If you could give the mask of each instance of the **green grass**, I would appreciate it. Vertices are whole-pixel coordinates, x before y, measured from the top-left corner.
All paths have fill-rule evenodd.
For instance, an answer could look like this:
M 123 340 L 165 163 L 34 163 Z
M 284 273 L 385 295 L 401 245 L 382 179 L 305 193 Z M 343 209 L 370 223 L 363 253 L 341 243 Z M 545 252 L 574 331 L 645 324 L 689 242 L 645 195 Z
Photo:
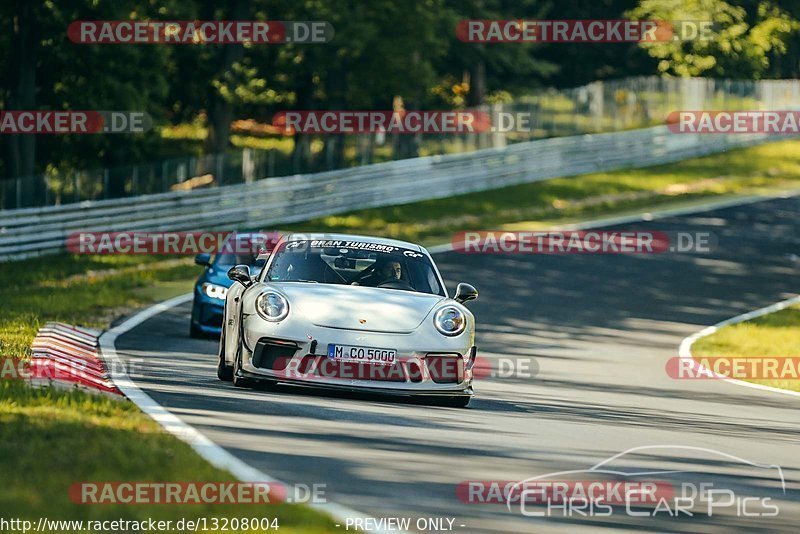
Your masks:
M 333 522 L 306 507 L 276 504 L 258 507 L 254 505 L 114 505 L 92 506 L 73 504 L 67 493 L 71 484 L 84 481 L 232 481 L 233 476 L 209 465 L 186 444 L 165 432 L 131 403 L 85 393 L 31 388 L 20 382 L 0 381 L 0 473 L 4 474 L 0 491 L 0 508 L 3 517 L 66 519 L 172 519 L 206 517 L 278 517 L 282 532 L 333 532 Z M 130 256 L 78 256 L 63 255 L 6 264 L 0 275 L 0 355 L 26 358 L 38 327 L 49 319 L 104 328 L 118 314 L 168 296 L 188 292 L 200 270 L 188 259 Z
M 38 518 L 86 520 L 122 519 L 142 521 L 150 518 L 175 521 L 181 518 L 216 517 L 240 518 L 249 517 L 278 517 L 282 532 L 333 532 L 334 528 L 327 518 L 304 507 L 280 504 L 256 505 L 78 505 L 68 499 L 68 489 L 72 484 L 82 482 L 138 481 L 205 481 L 222 482 L 236 480 L 229 474 L 210 466 L 185 443 L 166 433 L 132 404 L 76 392 L 68 393 L 45 389 L 34 390 L 20 383 L 6 382 L 0 384 L 0 468 L 3 474 L 3 483 L 0 487 L 0 509 L 4 510 L 3 517 L 27 518 L 35 522 Z
M 640 212 L 644 210 L 689 204 L 710 198 L 763 193 L 780 189 L 800 188 L 800 141 L 793 140 L 733 151 L 661 166 L 555 179 L 442 199 L 357 211 L 324 217 L 286 227 L 291 230 L 367 233 L 431 244 L 449 241 L 454 232 L 469 230 L 507 229 L 511 230 L 534 229 L 598 217 Z
M 691 347 L 694 358 L 707 357 L 800 357 L 800 305 L 798 305 L 745 322 L 724 327 L 712 335 L 700 339 Z M 751 382 L 794 391 L 800 391 L 800 380 L 750 380 Z
M 29 389 L 15 382 L 0 384 L 0 469 L 5 482 L 0 489 L 0 510 L 13 510 L 16 516 L 74 519 L 104 517 L 142 518 L 149 516 L 165 519 L 194 515 L 241 516 L 244 509 L 163 506 L 130 508 L 79 506 L 70 503 L 66 491 L 72 482 L 100 480 L 230 480 L 228 475 L 209 466 L 182 442 L 161 432 L 160 428 L 131 404 L 80 393 Z M 800 141 L 786 141 L 657 167 L 558 179 L 445 199 L 353 212 L 293 225 L 287 229 L 375 234 L 432 244 L 449 240 L 453 232 L 474 229 L 534 229 L 586 219 L 696 202 L 705 199 L 800 187 Z M 0 355 L 26 358 L 37 330 L 44 322 L 53 320 L 103 328 L 119 316 L 154 301 L 189 291 L 200 270 L 188 259 L 139 256 L 85 256 L 60 255 L 5 264 L 0 272 Z M 328 520 L 304 507 L 271 506 L 262 513 L 278 516 L 286 532 L 318 532 L 333 529 Z
M 0 301 L 4 302 L 0 310 L 0 355 L 23 357 L 28 354 L 28 348 L 39 327 L 48 321 L 58 321 L 89 326 L 104 327 L 119 313 L 153 301 L 153 296 L 141 293 L 160 289 L 162 285 L 171 286 L 177 281 L 182 281 L 181 292 L 191 291 L 191 279 L 199 274 L 198 269 L 189 259 L 180 260 L 143 256 L 83 256 L 58 255 L 7 264 L 0 274 Z

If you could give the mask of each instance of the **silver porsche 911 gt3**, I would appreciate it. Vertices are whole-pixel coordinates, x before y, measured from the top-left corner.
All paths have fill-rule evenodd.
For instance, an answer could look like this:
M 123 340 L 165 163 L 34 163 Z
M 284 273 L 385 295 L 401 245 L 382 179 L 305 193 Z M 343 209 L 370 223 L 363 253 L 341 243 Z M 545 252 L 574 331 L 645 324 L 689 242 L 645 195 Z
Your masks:
M 406 396 L 426 397 L 448 406 L 467 406 L 472 396 L 472 367 L 476 359 L 474 316 L 463 304 L 478 297 L 476 289 L 468 284 L 459 284 L 455 296 L 450 298 L 430 254 L 419 245 L 394 240 L 348 235 L 320 234 L 306 235 L 294 234 L 283 237 L 269 255 L 266 266 L 252 279 L 248 265 L 235 265 L 227 274 L 235 282 L 226 295 L 217 376 L 245 388 L 259 382 L 267 385 L 284 383 Z

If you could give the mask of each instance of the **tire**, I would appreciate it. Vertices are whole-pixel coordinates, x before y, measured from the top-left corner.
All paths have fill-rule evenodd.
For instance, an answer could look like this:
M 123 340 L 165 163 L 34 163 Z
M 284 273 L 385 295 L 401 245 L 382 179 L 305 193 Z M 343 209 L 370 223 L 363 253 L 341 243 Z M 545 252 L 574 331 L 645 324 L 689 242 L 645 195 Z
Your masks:
M 472 398 L 471 396 L 457 396 L 453 397 L 448 397 L 440 400 L 436 403 L 441 406 L 457 408 L 466 408 L 469 404 Z
M 190 330 L 189 334 L 191 338 L 197 339 L 204 338 L 206 337 L 205 333 L 200 330 L 193 322 L 190 322 Z
M 232 379 L 234 387 L 249 388 L 255 386 L 255 381 L 246 377 L 240 376 L 241 370 L 241 345 L 238 346 L 232 370 Z
M 233 380 L 233 367 L 226 364 L 224 354 L 225 343 L 224 336 L 224 331 L 220 340 L 220 346 L 218 358 L 217 377 L 218 375 L 219 380 L 229 382 Z

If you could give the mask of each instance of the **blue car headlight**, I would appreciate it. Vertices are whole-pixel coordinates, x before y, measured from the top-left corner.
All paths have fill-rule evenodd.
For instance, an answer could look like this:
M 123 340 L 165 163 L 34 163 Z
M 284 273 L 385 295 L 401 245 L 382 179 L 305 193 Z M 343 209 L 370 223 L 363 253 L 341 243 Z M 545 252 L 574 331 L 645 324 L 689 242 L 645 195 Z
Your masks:
M 228 289 L 227 287 L 207 282 L 202 284 L 201 288 L 203 293 L 208 297 L 223 300 L 225 299 Z

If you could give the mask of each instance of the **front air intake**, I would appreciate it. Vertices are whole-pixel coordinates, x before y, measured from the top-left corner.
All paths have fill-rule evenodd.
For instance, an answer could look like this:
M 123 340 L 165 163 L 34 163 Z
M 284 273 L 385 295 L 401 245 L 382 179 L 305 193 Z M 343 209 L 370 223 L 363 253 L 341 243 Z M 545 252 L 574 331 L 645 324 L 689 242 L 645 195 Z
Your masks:
M 299 348 L 294 342 L 267 338 L 263 338 L 258 341 L 254 350 L 252 361 L 253 365 L 258 368 L 276 371 L 281 371 L 285 370 L 289 362 Z

